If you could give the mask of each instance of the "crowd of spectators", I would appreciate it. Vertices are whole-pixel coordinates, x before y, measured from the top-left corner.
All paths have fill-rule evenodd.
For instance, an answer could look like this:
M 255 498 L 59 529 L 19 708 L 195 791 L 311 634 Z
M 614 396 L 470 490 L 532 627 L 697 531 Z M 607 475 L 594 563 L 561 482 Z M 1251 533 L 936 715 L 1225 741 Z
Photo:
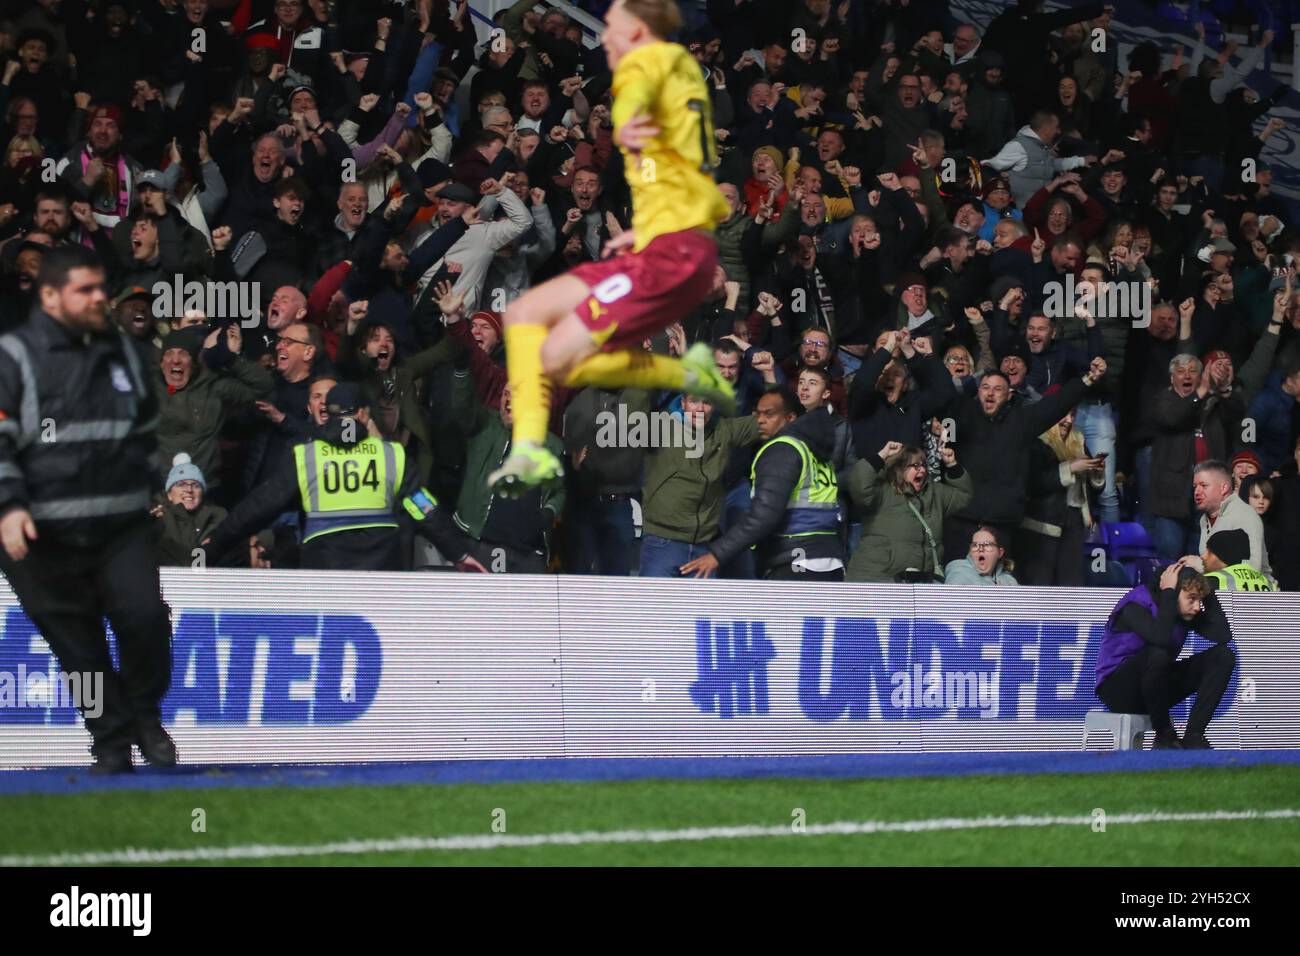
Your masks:
M 106 265 L 117 323 L 152 351 L 161 406 L 158 520 L 163 561 L 183 566 L 224 515 L 325 423 L 324 395 L 339 380 L 362 384 L 378 434 L 404 444 L 421 480 L 454 514 L 468 551 L 488 570 L 671 576 L 743 520 L 760 432 L 751 414 L 766 391 L 788 385 L 808 414 L 831 417 L 850 581 L 941 580 L 971 584 L 1082 584 L 1090 578 L 1087 543 L 1103 523 L 1141 522 L 1162 559 L 1194 553 L 1223 516 L 1261 541 L 1255 560 L 1287 590 L 1300 590 L 1300 234 L 1272 183 L 1266 152 L 1284 123 L 1267 115 L 1285 87 L 1261 96 L 1245 82 L 1275 38 L 1265 30 L 1246 47 L 1148 42 L 1121 53 L 1107 6 L 1088 4 L 1050 13 L 1022 0 L 986 24 L 963 23 L 937 0 L 709 0 L 681 41 L 698 62 L 711 99 L 717 182 L 732 212 L 718 227 L 720 261 L 711 298 L 644 347 L 676 355 L 704 340 L 739 396 L 739 416 L 723 419 L 703 400 L 640 390 L 555 390 L 552 449 L 566 461 L 566 487 L 512 501 L 492 497 L 484 481 L 507 453 L 511 423 L 500 314 L 526 288 L 591 258 L 631 223 L 626 173 L 610 129 L 610 74 L 599 45 L 563 12 L 520 0 L 480 33 L 465 2 L 357 0 L 5 0 L 1 2 L 0 329 L 26 320 L 43 250 L 70 242 L 93 247 Z M 299 516 L 287 513 L 222 564 L 294 567 Z M 664 412 L 703 436 L 679 447 L 607 438 L 609 418 Z M 752 552 L 725 549 L 722 576 L 755 577 Z

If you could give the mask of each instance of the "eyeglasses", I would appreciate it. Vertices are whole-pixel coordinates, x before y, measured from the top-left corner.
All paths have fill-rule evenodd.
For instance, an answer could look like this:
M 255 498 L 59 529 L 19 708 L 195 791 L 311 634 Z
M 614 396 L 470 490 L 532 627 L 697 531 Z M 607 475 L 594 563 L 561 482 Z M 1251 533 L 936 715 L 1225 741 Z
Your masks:
M 990 542 L 973 542 L 970 547 L 970 551 L 992 551 L 997 550 L 998 546 L 996 543 Z
M 202 487 L 197 480 L 183 480 L 177 482 L 170 487 L 174 488 L 178 488 L 184 491 L 200 491 Z
M 802 339 L 800 344 L 807 346 L 813 346 L 825 348 L 829 348 L 829 343 L 821 340 Z
M 282 343 L 291 343 L 300 345 L 306 347 L 311 345 L 310 341 L 301 340 L 286 336 L 281 335 L 276 338 L 277 344 Z

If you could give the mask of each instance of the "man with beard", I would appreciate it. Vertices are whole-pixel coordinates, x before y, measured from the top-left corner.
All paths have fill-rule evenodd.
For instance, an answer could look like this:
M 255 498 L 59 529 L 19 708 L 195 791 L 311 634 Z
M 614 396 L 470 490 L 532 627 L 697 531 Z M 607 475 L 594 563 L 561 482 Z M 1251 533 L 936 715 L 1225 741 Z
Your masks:
M 411 540 L 407 532 L 410 526 L 434 543 L 445 556 L 454 556 L 460 567 L 466 552 L 465 541 L 432 494 L 422 487 L 401 446 L 372 435 L 371 418 L 359 385 L 343 383 L 332 386 L 326 398 L 327 419 L 316 437 L 297 445 L 265 481 L 242 501 L 203 544 L 211 554 L 220 554 L 285 511 L 300 507 L 304 516 L 300 567 L 305 569 L 397 571 L 410 568 Z M 482 570 L 481 566 L 464 565 L 465 570 Z
M 1083 377 L 1067 382 L 1061 389 L 1031 405 L 1011 400 L 1011 384 L 1002 372 L 987 372 L 980 381 L 977 398 L 964 400 L 956 419 L 955 442 L 961 448 L 961 458 L 972 476 L 975 492 L 972 502 L 944 523 L 944 546 L 948 562 L 966 556 L 973 533 L 983 524 L 995 528 L 1008 543 L 1024 515 L 1030 447 L 1044 431 L 1059 421 L 1106 372 L 1105 360 L 1097 357 Z
M 25 321 L 35 302 L 37 279 L 45 254 L 51 245 L 50 237 L 40 232 L 32 232 L 23 237 L 12 240 L 4 247 L 5 273 L 0 283 L 0 288 L 5 294 L 0 296 L 0 326 L 7 328 Z
M 368 303 L 355 303 L 349 311 L 348 336 L 339 346 L 338 365 L 341 376 L 360 383 L 370 410 L 370 419 L 379 436 L 402 445 L 416 457 L 413 466 L 421 484 L 430 482 L 434 465 L 433 446 L 428 420 L 422 407 L 422 392 L 426 378 L 437 366 L 450 362 L 464 347 L 448 335 L 436 345 L 409 356 L 402 351 L 400 340 L 391 323 L 377 315 L 368 315 L 360 308 Z
M 91 736 L 95 772 L 120 773 L 132 770 L 131 744 L 138 744 L 146 762 L 174 767 L 177 753 L 159 718 L 171 671 L 169 610 L 161 597 L 154 528 L 149 516 L 158 405 L 136 344 L 114 326 L 108 312 L 104 268 L 92 252 L 80 246 L 52 250 L 44 258 L 38 280 L 38 305 L 30 320 L 0 341 L 0 566 L 27 614 L 53 650 L 64 673 L 82 677 L 77 702 Z M 114 631 L 120 667 L 115 666 L 106 638 L 105 617 Z M 52 419 L 57 425 L 56 441 L 40 440 L 44 424 Z M 85 693 L 93 674 L 94 700 Z
M 66 193 L 55 185 L 39 190 L 36 194 L 32 220 L 34 229 L 51 237 L 53 244 L 60 245 L 70 241 L 70 233 L 73 221 L 70 211 L 70 202 Z
M 136 180 L 142 171 L 141 165 L 121 150 L 121 110 L 115 105 L 101 105 L 91 111 L 86 139 L 77 142 L 56 167 L 56 172 L 74 196 L 90 203 L 95 221 L 101 226 L 111 230 L 133 209 L 137 186 Z

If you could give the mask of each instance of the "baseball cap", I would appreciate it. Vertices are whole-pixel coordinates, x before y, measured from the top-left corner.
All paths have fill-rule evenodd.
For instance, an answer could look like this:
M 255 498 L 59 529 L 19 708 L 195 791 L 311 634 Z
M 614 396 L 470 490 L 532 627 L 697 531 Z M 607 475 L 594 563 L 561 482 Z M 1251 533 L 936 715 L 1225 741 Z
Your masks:
M 354 383 L 345 382 L 334 385 L 327 394 L 326 401 L 327 411 L 332 415 L 353 415 L 362 407 L 364 403 L 360 387 Z
M 164 179 L 164 175 L 161 171 L 154 169 L 149 169 L 140 173 L 136 180 L 136 184 L 137 188 L 148 186 L 162 191 L 166 190 Z
M 112 308 L 116 308 L 126 301 L 137 298 L 146 299 L 152 298 L 152 293 L 143 287 L 139 286 L 132 286 L 125 289 L 116 297 L 111 302 Z

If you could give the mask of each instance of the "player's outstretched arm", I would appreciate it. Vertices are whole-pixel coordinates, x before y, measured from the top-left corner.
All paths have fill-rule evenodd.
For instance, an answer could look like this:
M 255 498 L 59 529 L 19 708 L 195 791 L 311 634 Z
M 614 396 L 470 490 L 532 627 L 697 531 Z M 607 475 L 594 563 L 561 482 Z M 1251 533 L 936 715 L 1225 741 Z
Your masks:
M 615 129 L 614 138 L 617 145 L 634 155 L 639 154 L 644 148 L 660 131 L 649 114 L 642 112 L 632 116 L 622 125 Z

